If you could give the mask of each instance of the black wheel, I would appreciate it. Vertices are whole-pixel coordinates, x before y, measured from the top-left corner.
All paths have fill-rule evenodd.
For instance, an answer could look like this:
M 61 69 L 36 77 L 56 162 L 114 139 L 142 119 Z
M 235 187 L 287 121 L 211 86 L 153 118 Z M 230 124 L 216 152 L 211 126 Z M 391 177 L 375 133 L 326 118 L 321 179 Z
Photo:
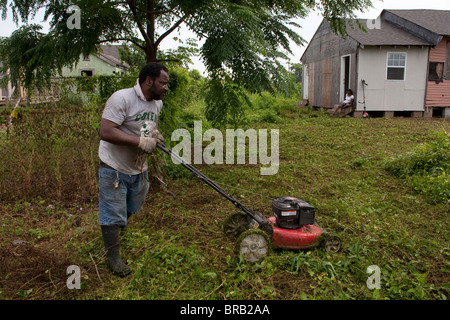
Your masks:
M 231 215 L 224 221 L 223 228 L 223 230 L 226 236 L 235 239 L 245 231 L 248 229 L 248 219 L 245 213 L 236 213 Z
M 242 235 L 238 238 L 237 245 L 237 253 L 243 257 L 246 262 L 254 263 L 258 262 L 266 257 L 270 253 L 271 249 L 271 240 L 267 234 L 267 233 L 259 229 L 250 229 L 241 234 Z
M 340 251 L 342 245 L 341 240 L 338 236 L 334 235 L 327 235 L 324 240 L 324 247 L 327 252 L 336 252 Z

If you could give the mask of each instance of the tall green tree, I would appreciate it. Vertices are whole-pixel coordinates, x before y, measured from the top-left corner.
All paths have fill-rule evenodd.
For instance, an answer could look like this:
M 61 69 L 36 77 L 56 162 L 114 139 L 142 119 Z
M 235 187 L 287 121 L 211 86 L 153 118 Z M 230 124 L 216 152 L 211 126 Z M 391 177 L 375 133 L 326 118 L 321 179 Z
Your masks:
M 145 53 L 146 62 L 172 60 L 174 58 L 157 50 L 160 44 L 183 25 L 204 41 L 199 53 L 212 82 L 209 87 L 211 93 L 216 92 L 231 98 L 218 103 L 216 99 L 208 99 L 208 113 L 217 125 L 238 119 L 243 89 L 253 92 L 272 91 L 285 88 L 288 74 L 282 64 L 291 52 L 290 43 L 301 45 L 305 42 L 295 29 L 301 27 L 293 20 L 306 17 L 311 10 L 319 10 L 330 23 L 335 32 L 345 34 L 344 19 L 353 18 L 356 10 L 362 11 L 371 6 L 370 0 L 195 0 L 74 0 L 70 1 L 52 0 L 0 0 L 0 11 L 4 19 L 10 7 L 15 22 L 26 22 L 42 8 L 45 12 L 45 19 L 50 22 L 50 31 L 44 35 L 39 25 L 25 25 L 0 42 L 0 58 L 11 71 L 11 76 L 21 80 L 26 87 L 43 83 L 64 66 L 70 66 L 77 62 L 81 54 L 95 53 L 101 43 L 126 42 Z M 75 5 L 80 15 L 79 27 L 68 24 L 74 17 L 74 11 L 68 10 L 70 5 Z

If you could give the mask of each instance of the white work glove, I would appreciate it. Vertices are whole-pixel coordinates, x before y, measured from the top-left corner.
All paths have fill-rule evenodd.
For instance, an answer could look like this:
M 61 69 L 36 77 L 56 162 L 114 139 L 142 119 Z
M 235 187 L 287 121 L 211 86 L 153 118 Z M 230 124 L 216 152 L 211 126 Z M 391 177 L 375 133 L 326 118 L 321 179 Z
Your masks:
M 160 132 L 156 129 L 154 129 L 150 134 L 151 137 L 154 138 L 158 139 L 159 140 L 158 144 L 159 143 L 163 144 L 164 143 L 164 139 Z
M 157 147 L 157 143 L 163 144 L 164 140 L 162 135 L 161 135 L 157 129 L 155 129 L 150 133 L 149 137 L 140 137 L 140 139 L 138 147 L 147 153 L 152 153 Z

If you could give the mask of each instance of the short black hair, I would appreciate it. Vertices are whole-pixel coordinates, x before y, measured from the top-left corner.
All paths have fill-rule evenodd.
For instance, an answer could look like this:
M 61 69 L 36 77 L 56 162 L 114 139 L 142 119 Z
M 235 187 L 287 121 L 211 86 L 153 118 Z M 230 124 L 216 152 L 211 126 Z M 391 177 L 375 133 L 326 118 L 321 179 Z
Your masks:
M 353 91 L 350 89 L 348 89 L 347 92 L 351 92 L 349 93 L 353 94 Z
M 163 64 L 156 62 L 151 62 L 142 67 L 139 74 L 139 82 L 140 84 L 144 82 L 147 77 L 151 77 L 153 80 L 160 76 L 161 72 L 161 70 L 163 70 L 168 73 L 168 69 Z

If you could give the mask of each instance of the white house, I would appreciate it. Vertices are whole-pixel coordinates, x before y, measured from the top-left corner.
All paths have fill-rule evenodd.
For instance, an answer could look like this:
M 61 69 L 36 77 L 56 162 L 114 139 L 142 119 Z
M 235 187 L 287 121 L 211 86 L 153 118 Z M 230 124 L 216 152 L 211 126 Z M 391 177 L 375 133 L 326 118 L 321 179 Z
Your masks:
M 330 109 L 341 102 L 347 89 L 352 89 L 356 98 L 355 116 L 362 116 L 364 110 L 374 116 L 411 116 L 415 117 L 450 116 L 450 22 L 450 11 L 440 10 L 384 10 L 376 20 L 358 20 L 367 29 L 367 33 L 358 27 L 355 20 L 348 22 L 347 32 L 348 36 L 344 38 L 333 33 L 328 22 L 324 20 L 316 32 L 300 60 L 303 65 L 303 98 L 308 100 L 310 106 Z

